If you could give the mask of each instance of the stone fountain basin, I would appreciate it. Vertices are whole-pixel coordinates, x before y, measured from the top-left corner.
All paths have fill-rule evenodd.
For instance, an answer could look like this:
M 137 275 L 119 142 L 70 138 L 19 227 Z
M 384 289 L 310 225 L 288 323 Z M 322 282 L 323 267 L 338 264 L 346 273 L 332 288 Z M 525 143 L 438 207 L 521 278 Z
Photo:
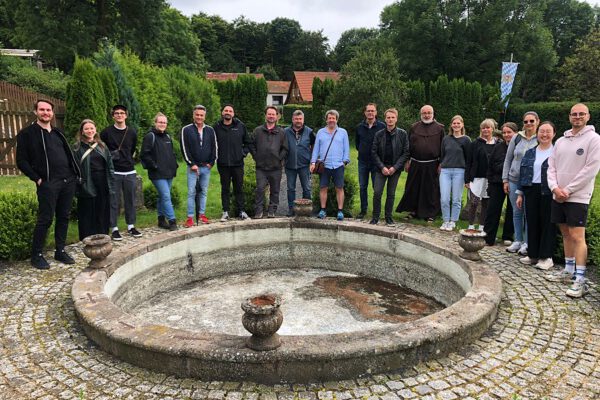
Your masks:
M 349 221 L 341 223 L 315 220 L 299 221 L 281 219 L 251 221 L 232 224 L 216 224 L 168 233 L 140 241 L 108 257 L 108 267 L 101 270 L 86 269 L 76 277 L 72 290 L 75 308 L 86 334 L 104 350 L 133 364 L 174 375 L 196 377 L 206 380 L 250 380 L 264 383 L 336 380 L 399 369 L 455 351 L 482 335 L 495 319 L 502 291 L 499 276 L 488 265 L 461 260 L 456 250 L 430 244 L 427 237 L 402 233 L 389 228 Z M 126 309 L 163 290 L 172 290 L 189 283 L 217 276 L 247 272 L 249 268 L 278 269 L 284 263 L 287 268 L 304 267 L 307 261 L 314 267 L 368 276 L 408 287 L 433 297 L 448 308 L 410 323 L 391 324 L 387 327 L 347 333 L 315 335 L 283 335 L 281 347 L 274 351 L 256 352 L 245 347 L 245 336 L 200 332 L 151 323 L 128 313 Z

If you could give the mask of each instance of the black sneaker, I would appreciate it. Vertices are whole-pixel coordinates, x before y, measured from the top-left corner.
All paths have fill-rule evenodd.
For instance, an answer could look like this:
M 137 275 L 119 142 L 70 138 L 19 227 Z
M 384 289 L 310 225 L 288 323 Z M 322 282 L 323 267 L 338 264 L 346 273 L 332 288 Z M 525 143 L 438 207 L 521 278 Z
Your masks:
M 379 224 L 378 223 L 378 219 L 373 218 L 370 222 L 370 224 L 375 225 Z
M 31 264 L 34 268 L 42 270 L 46 270 L 50 268 L 50 266 L 41 253 L 36 254 L 32 255 L 31 260 Z
M 288 217 L 294 217 L 295 215 L 295 213 L 293 209 L 289 209 L 286 215 Z
M 116 230 L 112 232 L 111 236 L 112 240 L 117 241 L 122 241 L 123 239 L 119 231 L 117 230 Z
M 142 237 L 142 233 L 138 231 L 135 227 L 133 227 L 127 231 L 132 236 L 136 238 L 138 238 Z
M 164 229 L 170 229 L 169 226 L 169 224 L 166 219 L 165 216 L 158 216 L 158 227 Z
M 169 220 L 168 224 L 168 228 L 170 231 L 174 231 L 178 230 L 178 228 L 177 223 L 175 219 L 171 220 Z
M 367 213 L 362 211 L 357 215 L 356 219 L 364 219 L 364 218 L 366 214 Z
M 66 253 L 64 249 L 60 250 L 56 250 L 55 252 L 54 259 L 65 264 L 75 264 L 75 260 L 67 253 Z
M 394 225 L 394 222 L 392 218 L 390 217 L 386 217 L 385 220 L 387 225 Z

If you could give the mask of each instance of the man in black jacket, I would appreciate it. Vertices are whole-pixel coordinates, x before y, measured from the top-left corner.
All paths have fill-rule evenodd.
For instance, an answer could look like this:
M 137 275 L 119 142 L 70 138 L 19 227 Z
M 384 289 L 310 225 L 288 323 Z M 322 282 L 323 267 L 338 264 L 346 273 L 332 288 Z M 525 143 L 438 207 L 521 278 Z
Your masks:
M 218 151 L 217 164 L 218 171 L 220 175 L 221 189 L 221 197 L 223 213 L 221 220 L 223 223 L 229 219 L 231 183 L 233 183 L 233 190 L 240 219 L 244 220 L 249 218 L 245 210 L 245 202 L 243 189 L 244 167 L 244 158 L 249 152 L 248 146 L 250 142 L 250 138 L 245 126 L 239 119 L 235 118 L 234 105 L 228 104 L 222 108 L 222 119 L 215 124 L 214 129 L 217 141 L 217 147 Z
M 102 131 L 100 135 L 101 139 L 107 146 L 111 153 L 114 167 L 114 182 L 115 190 L 111 197 L 110 225 L 112 228 L 112 239 L 116 241 L 122 240 L 117 224 L 120 206 L 119 205 L 122 192 L 125 214 L 125 220 L 127 224 L 128 233 L 132 236 L 137 238 L 143 235 L 135 228 L 136 218 L 136 187 L 137 177 L 135 169 L 135 162 L 133 156 L 135 152 L 138 138 L 135 128 L 126 125 L 127 113 L 127 108 L 122 105 L 115 105 L 112 109 L 112 116 L 115 123 Z
M 363 219 L 368 210 L 368 195 L 369 175 L 371 179 L 374 188 L 375 183 L 375 173 L 377 169 L 373 162 L 371 151 L 375 133 L 385 128 L 386 125 L 381 121 L 377 119 L 377 107 L 375 103 L 370 103 L 365 106 L 364 111 L 365 118 L 356 128 L 355 142 L 358 153 L 358 172 L 360 199 L 361 207 L 360 212 L 356 218 Z
M 276 106 L 267 106 L 265 110 L 265 124 L 257 127 L 253 132 L 252 139 L 249 145 L 249 149 L 256 163 L 256 180 L 255 217 L 259 219 L 263 217 L 264 193 L 267 183 L 270 185 L 270 195 L 268 211 L 268 217 L 273 218 L 277 209 L 279 201 L 279 193 L 282 174 L 283 163 L 288 153 L 288 143 L 283 128 L 276 125 L 278 118 Z
M 372 159 L 375 166 L 375 171 L 373 205 L 373 215 L 370 224 L 377 224 L 380 217 L 382 193 L 387 180 L 387 194 L 385 206 L 385 220 L 387 225 L 392 225 L 394 222 L 392 216 L 393 206 L 395 199 L 395 192 L 402 169 L 409 156 L 409 148 L 408 137 L 406 131 L 397 127 L 398 112 L 394 107 L 385 111 L 384 115 L 386 123 L 386 127 L 375 134 L 372 147 Z
M 38 204 L 37 219 L 33 234 L 31 264 L 37 269 L 48 269 L 49 265 L 42 254 L 48 230 L 52 223 L 54 216 L 56 217 L 55 232 L 55 260 L 71 265 L 75 262 L 64 250 L 68 228 L 69 216 L 77 182 L 81 177 L 80 169 L 62 132 L 55 127 L 50 126 L 54 116 L 52 103 L 45 100 L 38 100 L 34 105 L 34 112 L 37 118 L 35 122 L 20 131 L 17 137 L 17 148 L 16 159 L 18 168 L 36 184 Z

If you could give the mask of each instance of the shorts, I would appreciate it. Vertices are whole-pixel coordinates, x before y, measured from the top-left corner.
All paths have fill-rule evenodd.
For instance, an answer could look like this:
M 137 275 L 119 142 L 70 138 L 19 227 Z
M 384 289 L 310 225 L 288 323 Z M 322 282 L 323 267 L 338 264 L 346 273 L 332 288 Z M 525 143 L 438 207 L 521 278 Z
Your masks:
M 335 188 L 344 188 L 344 166 L 337 167 L 339 168 L 331 169 L 325 168 L 324 172 L 320 176 L 320 188 L 328 187 L 330 179 L 332 177 Z
M 552 199 L 551 210 L 551 222 L 557 224 L 565 224 L 572 227 L 585 227 L 587 223 L 588 210 L 589 206 L 588 204 L 571 202 L 559 203 Z

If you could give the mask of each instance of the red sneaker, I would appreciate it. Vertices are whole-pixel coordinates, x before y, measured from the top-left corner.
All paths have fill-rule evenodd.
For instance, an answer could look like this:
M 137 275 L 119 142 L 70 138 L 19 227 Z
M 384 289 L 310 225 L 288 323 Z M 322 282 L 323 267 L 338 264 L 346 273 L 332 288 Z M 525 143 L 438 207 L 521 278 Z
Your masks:
M 192 217 L 187 217 L 185 224 L 184 222 L 184 227 L 186 228 L 190 228 L 194 226 L 194 222 Z
M 200 221 L 204 224 L 209 224 L 209 220 L 208 219 L 205 215 L 206 214 L 201 214 L 199 218 Z

